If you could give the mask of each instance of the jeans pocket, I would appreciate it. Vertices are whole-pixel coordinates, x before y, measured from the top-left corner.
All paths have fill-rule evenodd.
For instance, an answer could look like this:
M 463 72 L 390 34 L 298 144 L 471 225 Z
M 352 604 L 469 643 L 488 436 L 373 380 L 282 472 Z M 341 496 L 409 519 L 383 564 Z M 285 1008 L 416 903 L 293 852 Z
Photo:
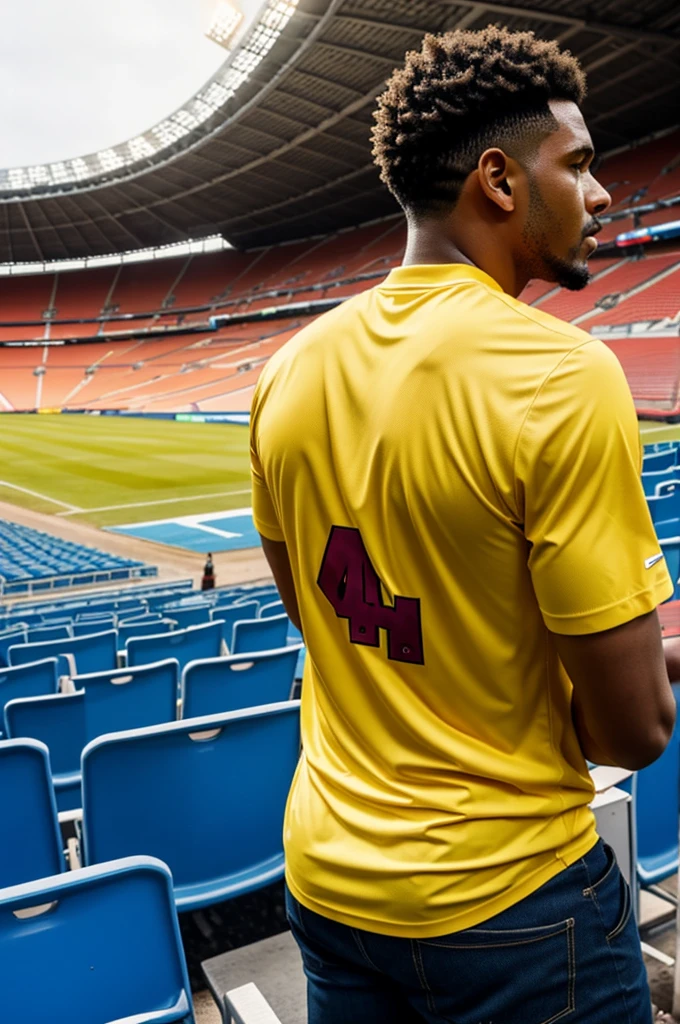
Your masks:
M 443 937 L 417 941 L 412 944 L 415 965 L 430 1009 L 444 1020 L 457 1024 L 484 1024 L 501 1021 L 505 1024 L 553 1024 L 574 1011 L 575 967 L 574 919 L 570 918 L 551 925 L 511 930 L 475 928 Z
M 611 942 L 624 931 L 632 914 L 632 900 L 629 886 L 618 867 L 614 851 L 608 845 L 603 844 L 607 864 L 599 877 L 583 890 L 584 897 L 593 901 L 599 913 L 604 929 L 607 942 Z

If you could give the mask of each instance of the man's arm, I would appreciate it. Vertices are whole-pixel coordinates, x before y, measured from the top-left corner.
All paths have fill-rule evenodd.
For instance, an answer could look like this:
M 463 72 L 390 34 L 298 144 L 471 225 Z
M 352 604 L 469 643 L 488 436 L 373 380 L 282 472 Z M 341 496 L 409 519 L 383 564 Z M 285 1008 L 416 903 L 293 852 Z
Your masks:
M 657 612 L 653 611 L 620 626 L 598 633 L 583 635 L 553 635 L 560 658 L 574 686 L 572 711 L 574 723 L 584 755 L 595 763 L 616 765 L 633 770 L 645 767 L 660 756 L 671 738 L 675 722 L 676 705 L 669 679 L 680 679 L 680 638 L 670 639 L 663 645 Z
M 294 625 L 302 632 L 299 609 L 290 562 L 285 542 L 270 540 L 264 536 L 260 535 L 264 553 L 273 575 L 280 595 L 287 613 Z

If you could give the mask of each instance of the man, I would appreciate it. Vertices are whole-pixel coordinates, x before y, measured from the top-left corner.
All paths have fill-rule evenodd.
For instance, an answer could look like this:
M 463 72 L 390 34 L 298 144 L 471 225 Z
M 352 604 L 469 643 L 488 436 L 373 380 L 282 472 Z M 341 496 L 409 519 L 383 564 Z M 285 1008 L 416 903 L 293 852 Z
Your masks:
M 213 560 L 212 553 L 208 553 L 204 567 L 201 588 L 203 591 L 215 588 L 215 584 L 214 564 Z
M 376 115 L 374 153 L 383 178 L 405 210 L 409 232 L 404 264 L 379 285 L 313 322 L 272 359 L 262 374 L 253 403 L 251 439 L 254 518 L 286 608 L 309 646 L 302 702 L 303 753 L 289 798 L 285 824 L 289 918 L 308 974 L 309 1024 L 489 1024 L 650 1022 L 650 1000 L 628 889 L 609 850 L 598 839 L 589 805 L 594 794 L 584 758 L 637 769 L 658 758 L 673 733 L 675 706 L 668 678 L 680 678 L 677 644 L 664 652 L 655 607 L 673 592 L 640 485 L 640 443 L 634 407 L 619 363 L 600 341 L 516 299 L 531 277 L 578 289 L 588 282 L 587 258 L 611 198 L 591 174 L 592 144 L 580 111 L 586 80 L 575 58 L 533 35 L 492 28 L 428 38 L 391 78 Z

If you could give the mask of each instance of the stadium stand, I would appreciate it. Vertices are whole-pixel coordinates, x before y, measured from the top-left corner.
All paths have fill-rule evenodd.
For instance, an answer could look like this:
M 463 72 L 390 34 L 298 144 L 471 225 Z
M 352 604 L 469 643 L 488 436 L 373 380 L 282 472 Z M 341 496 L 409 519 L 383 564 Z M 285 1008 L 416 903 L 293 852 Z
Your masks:
M 16 523 L 0 520 L 0 593 L 5 595 L 119 580 L 146 577 L 157 575 L 157 569 L 137 560 L 124 558 L 73 542 L 60 539 L 50 534 Z

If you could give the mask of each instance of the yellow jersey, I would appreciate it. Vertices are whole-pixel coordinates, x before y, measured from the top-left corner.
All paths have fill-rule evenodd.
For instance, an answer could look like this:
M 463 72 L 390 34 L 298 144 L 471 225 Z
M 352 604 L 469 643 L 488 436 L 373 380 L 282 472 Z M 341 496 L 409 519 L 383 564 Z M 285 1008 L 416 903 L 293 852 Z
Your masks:
M 308 653 L 302 689 L 302 755 L 291 790 L 284 823 L 287 882 L 294 896 L 309 909 L 350 926 L 396 937 L 432 937 L 474 926 L 518 902 L 586 853 L 596 843 L 591 782 L 570 716 L 571 684 L 558 658 L 552 633 L 582 634 L 609 629 L 652 610 L 673 592 L 639 480 L 641 449 L 636 414 L 624 374 L 616 358 L 599 340 L 504 293 L 495 281 L 475 267 L 457 264 L 397 267 L 383 282 L 309 324 L 268 362 L 256 388 L 251 419 L 253 515 L 259 533 L 288 547 Z

